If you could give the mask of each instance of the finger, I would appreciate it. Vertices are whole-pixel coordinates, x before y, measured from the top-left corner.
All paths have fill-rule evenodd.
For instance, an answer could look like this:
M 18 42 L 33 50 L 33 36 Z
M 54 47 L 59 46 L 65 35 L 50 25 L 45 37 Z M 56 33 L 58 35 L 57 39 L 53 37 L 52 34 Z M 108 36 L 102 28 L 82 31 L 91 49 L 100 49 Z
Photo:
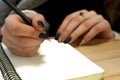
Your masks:
M 43 30 L 45 25 L 45 19 L 43 15 L 41 14 L 33 14 L 27 13 L 29 14 L 26 14 L 32 21 L 33 26 L 38 30 L 42 30 L 41 29 Z
M 74 13 L 67 16 L 58 30 L 55 38 L 57 40 L 60 42 L 63 42 L 66 38 L 69 34 L 70 36 L 70 33 L 74 31 L 74 28 L 75 30 L 77 26 L 81 23 L 82 23 L 83 19 L 82 15 L 81 17 L 80 15 L 80 11 L 78 11 Z M 82 10 L 80 10 L 85 12 L 83 13 L 87 13 L 87 10 Z
M 60 27 L 57 32 L 60 33 L 62 32 L 72 19 L 77 15 L 79 15 L 80 12 L 80 11 L 78 11 L 76 12 L 75 12 L 67 16 L 63 21 Z M 86 10 L 81 10 L 81 13 L 82 12 L 86 13 L 88 11 Z M 80 16 L 79 16 L 79 20 L 83 21 L 82 20 L 84 19 Z
M 107 38 L 113 38 L 114 37 L 112 31 L 108 22 L 109 21 L 103 20 L 101 22 L 97 24 L 85 35 L 83 39 L 83 43 L 81 44 L 84 44 L 88 42 L 96 36 L 98 37 Z
M 86 43 L 88 42 L 98 34 L 105 30 L 103 23 L 103 21 L 93 27 L 85 36 L 83 39 L 85 44 Z
M 14 40 L 12 38 L 12 42 L 13 40 L 14 42 L 17 46 L 24 47 L 28 47 L 33 46 L 40 45 L 41 42 L 43 42 L 43 39 L 36 39 L 25 37 L 20 38 L 22 37 L 14 37 L 13 36 Z
M 19 56 L 23 56 L 28 57 L 32 56 L 36 54 L 38 49 L 39 49 L 39 46 L 37 47 L 33 50 L 29 52 L 27 52 L 19 51 L 13 48 L 8 47 L 9 50 L 14 54 Z
M 83 23 L 87 20 L 97 15 L 95 11 L 91 11 L 87 12 L 88 11 L 83 12 L 81 11 L 80 10 L 79 15 L 75 16 L 63 30 L 60 31 L 62 32 L 58 32 L 62 35 L 60 36 L 58 41 L 61 42 L 65 41 L 66 42 L 68 36 L 69 39 L 69 35 L 79 26 L 77 25 L 81 25 L 81 23 Z M 85 14 L 81 15 L 80 14 L 81 12 Z M 60 28 L 61 30 L 61 27 Z
M 64 29 L 65 30 L 63 30 L 60 32 L 59 32 L 61 35 L 58 40 L 59 42 L 63 42 L 67 37 L 68 36 L 81 24 L 83 20 L 82 21 L 81 16 L 77 16 L 73 18 Z
M 84 11 L 82 15 L 81 15 L 84 19 L 84 21 L 91 18 L 96 16 L 97 15 L 98 15 L 95 11 L 91 10 L 91 11 L 84 13 Z
M 3 37 L 8 40 L 9 40 L 15 44 L 20 47 L 27 47 L 39 45 L 43 40 L 44 39 L 39 39 L 38 37 L 38 39 L 26 37 L 19 36 L 15 36 L 10 33 L 7 31 L 5 32 L 3 29 L 2 31 Z
M 31 54 L 31 51 L 32 51 L 36 50 L 34 49 L 40 46 L 39 45 L 35 46 L 27 47 L 20 47 L 15 44 L 9 40 L 3 37 L 3 42 L 8 48 L 13 49 L 18 52 L 21 52 L 22 55 L 22 53 L 26 53 L 30 52 L 29 54 Z
M 77 38 L 81 36 L 85 33 L 89 31 L 93 26 L 99 23 L 103 20 L 103 17 L 100 15 L 96 15 L 98 16 L 95 16 L 87 20 L 80 25 L 71 35 L 72 39 L 70 43 L 74 42 Z
M 5 26 L 4 26 L 6 30 L 7 30 L 13 35 L 19 36 L 23 36 L 35 38 L 39 38 L 38 37 L 40 33 L 40 32 L 44 32 L 43 31 L 39 31 L 35 29 L 35 28 L 25 24 L 24 25 L 21 19 L 18 15 L 12 15 L 10 16 L 7 18 L 6 18 L 5 22 Z M 20 23 L 20 21 L 21 21 L 21 22 Z M 11 23 L 12 23 L 12 24 L 11 25 Z

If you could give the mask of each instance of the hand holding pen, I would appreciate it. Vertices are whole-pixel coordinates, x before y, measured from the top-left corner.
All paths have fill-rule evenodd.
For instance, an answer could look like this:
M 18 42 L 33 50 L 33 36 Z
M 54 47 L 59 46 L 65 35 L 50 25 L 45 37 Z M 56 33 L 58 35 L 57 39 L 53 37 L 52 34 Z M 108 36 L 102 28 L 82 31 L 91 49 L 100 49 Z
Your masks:
M 16 13 L 23 19 L 23 21 L 27 22 L 25 23 L 31 26 L 33 25 L 31 19 L 24 14 L 21 10 L 16 7 L 8 0 L 3 0 L 6 4 L 7 6 L 8 4 L 8 8 L 9 7 Z M 46 32 L 48 30 L 48 26 L 46 26 L 43 22 L 39 20 L 38 23 L 38 25 L 43 27 Z M 42 38 L 47 38 L 48 36 L 47 32 L 46 34 L 43 35 L 38 37 Z M 44 22 L 45 22 L 45 21 L 44 20 Z M 43 34 L 43 33 L 42 32 L 42 34 Z
M 5 45 L 9 48 L 11 52 L 17 55 L 24 56 L 30 56 L 34 55 L 37 51 L 40 45 L 43 41 L 45 39 L 49 36 L 47 34 L 46 36 L 45 26 L 44 21 L 45 23 L 45 19 L 43 15 L 39 14 L 36 13 L 36 14 L 27 13 L 26 15 L 23 13 L 13 5 L 7 0 L 2 0 L 13 10 L 18 14 L 12 14 L 10 15 L 6 18 L 4 26 L 1 29 L 1 33 L 3 36 L 2 40 Z

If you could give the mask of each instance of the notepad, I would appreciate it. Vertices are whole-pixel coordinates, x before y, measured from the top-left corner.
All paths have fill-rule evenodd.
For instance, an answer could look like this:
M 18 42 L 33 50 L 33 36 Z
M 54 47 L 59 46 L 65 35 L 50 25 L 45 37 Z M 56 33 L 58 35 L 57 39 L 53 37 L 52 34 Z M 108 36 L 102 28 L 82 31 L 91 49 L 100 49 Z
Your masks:
M 97 65 L 86 57 L 80 52 L 75 49 L 75 48 L 68 44 L 60 43 L 53 39 L 49 40 L 51 41 L 46 40 L 42 43 L 39 49 L 37 54 L 31 57 L 24 57 L 13 55 L 3 43 L 2 45 L 7 55 L 11 62 L 12 62 L 13 66 L 18 74 L 21 78 L 23 80 L 101 80 L 103 76 L 104 72 L 104 69 Z

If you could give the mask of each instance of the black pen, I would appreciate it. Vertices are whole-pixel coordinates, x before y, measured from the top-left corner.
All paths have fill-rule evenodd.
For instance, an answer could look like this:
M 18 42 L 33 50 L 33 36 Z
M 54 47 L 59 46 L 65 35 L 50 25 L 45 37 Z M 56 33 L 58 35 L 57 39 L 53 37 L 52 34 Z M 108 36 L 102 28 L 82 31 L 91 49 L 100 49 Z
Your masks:
M 21 11 L 21 10 L 16 7 L 8 0 L 3 0 L 4 2 L 5 4 L 6 2 L 6 6 L 7 5 L 15 12 L 25 21 L 28 25 L 32 26 L 32 22 L 31 19 L 30 19 L 22 12 Z
M 6 4 L 7 5 L 16 13 L 23 19 L 26 23 L 27 24 L 31 26 L 32 26 L 32 22 L 30 18 L 29 18 L 19 9 L 15 6 L 8 0 L 3 0 L 4 4 L 5 2 Z M 48 38 L 48 33 L 44 34 L 43 32 L 42 35 L 38 36 L 41 38 Z M 43 23 L 44 30 L 46 30 L 46 25 L 45 27 Z

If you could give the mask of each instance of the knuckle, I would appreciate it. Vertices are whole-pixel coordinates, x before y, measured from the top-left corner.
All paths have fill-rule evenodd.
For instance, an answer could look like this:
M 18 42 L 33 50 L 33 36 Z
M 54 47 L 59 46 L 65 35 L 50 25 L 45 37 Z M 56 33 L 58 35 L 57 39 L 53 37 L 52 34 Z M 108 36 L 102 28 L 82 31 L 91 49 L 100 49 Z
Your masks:
M 89 21 L 85 21 L 83 24 L 83 26 L 87 28 L 87 27 L 91 26 L 90 25 Z
M 34 14 L 36 15 L 33 17 L 37 18 L 41 18 L 39 19 L 45 20 L 43 15 L 41 14 Z M 38 17 L 38 16 L 39 16 L 40 17 Z
M 72 19 L 72 16 L 71 15 L 67 15 L 65 19 L 68 20 Z
M 103 16 L 101 15 L 96 16 L 100 19 L 103 19 Z
M 5 18 L 5 23 L 9 23 L 16 17 L 18 17 L 18 15 L 16 14 L 11 14 Z
M 90 13 L 94 15 L 98 14 L 93 10 L 91 10 Z
M 107 26 L 104 26 L 109 29 L 111 29 L 111 27 L 110 23 L 106 20 L 102 21 L 105 23 L 103 24 Z
M 19 27 L 15 25 L 18 25 L 14 23 L 15 24 L 10 24 L 13 23 L 13 20 L 10 20 L 14 18 L 13 17 L 15 16 L 11 15 L 9 16 L 5 19 L 5 23 L 4 27 L 7 27 L 5 28 L 13 34 L 17 34 L 16 33 L 19 29 Z
M 20 28 L 14 25 L 12 25 L 8 28 L 9 30 L 12 34 L 16 34 L 18 31 L 19 29 Z
M 44 18 L 44 15 L 40 14 L 37 14 L 42 18 Z
M 98 25 L 94 27 L 93 30 L 97 32 L 100 32 L 101 31 L 101 27 Z
M 89 10 L 85 9 L 83 9 L 81 10 L 87 12 Z
M 108 21 L 104 19 L 103 21 L 105 24 L 109 24 L 109 22 Z
M 12 15 L 9 15 L 9 16 L 5 18 L 5 22 L 8 22 L 11 18 L 12 20 Z
M 88 12 L 88 10 L 87 9 L 84 9 L 80 10 L 80 12 Z
M 82 19 L 79 17 L 75 17 L 73 21 L 76 22 L 80 22 Z

